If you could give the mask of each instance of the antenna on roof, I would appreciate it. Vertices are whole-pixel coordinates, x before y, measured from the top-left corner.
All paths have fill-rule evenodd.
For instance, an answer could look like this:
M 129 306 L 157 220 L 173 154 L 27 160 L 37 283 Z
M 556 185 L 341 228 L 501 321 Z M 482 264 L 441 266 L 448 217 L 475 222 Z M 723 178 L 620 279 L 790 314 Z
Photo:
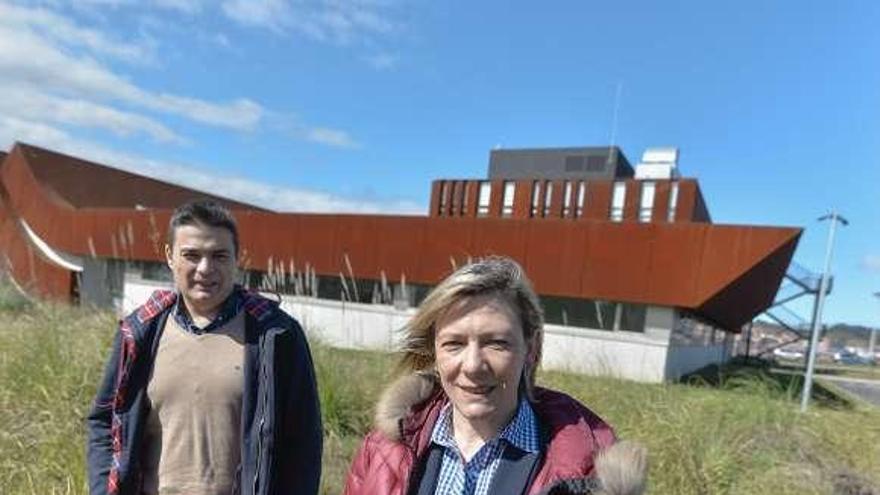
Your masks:
M 608 163 L 616 163 L 617 161 L 615 143 L 616 145 L 616 138 L 618 122 L 618 117 L 621 97 L 622 89 L 622 82 L 618 81 L 616 87 L 612 120 L 611 130 L 609 142 L 609 148 Z
M 618 122 L 618 116 L 620 104 L 622 88 L 622 83 L 618 82 L 616 86 L 613 114 L 610 138 L 610 146 L 614 146 L 616 143 L 616 138 Z

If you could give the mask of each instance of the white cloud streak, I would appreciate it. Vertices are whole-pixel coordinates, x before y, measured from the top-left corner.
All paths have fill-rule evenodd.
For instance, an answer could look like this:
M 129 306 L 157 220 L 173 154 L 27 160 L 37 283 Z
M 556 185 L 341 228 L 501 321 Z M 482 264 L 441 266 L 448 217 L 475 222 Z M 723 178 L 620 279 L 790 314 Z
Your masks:
M 372 55 L 363 57 L 362 60 L 372 67 L 377 70 L 387 70 L 392 69 L 397 65 L 398 57 L 388 53 L 379 53 Z
M 307 130 L 304 137 L 309 141 L 334 147 L 352 149 L 359 148 L 360 144 L 355 141 L 349 134 L 344 131 L 327 128 L 316 127 Z
M 221 193 L 226 197 L 281 212 L 414 214 L 421 214 L 424 208 L 412 202 L 396 200 L 383 201 L 350 199 L 319 191 L 266 184 L 240 177 L 219 176 L 208 171 L 207 167 L 195 167 L 155 160 L 120 152 L 93 142 L 78 139 L 60 129 L 38 122 L 0 116 L 0 147 L 7 150 L 15 140 L 19 140 L 164 181 L 215 194 Z
M 10 26 L 27 26 L 44 36 L 62 44 L 73 47 L 82 47 L 100 56 L 108 56 L 129 63 L 137 64 L 150 63 L 155 60 L 155 44 L 145 39 L 140 43 L 131 43 L 116 39 L 111 39 L 99 31 L 78 26 L 67 19 L 51 11 L 41 8 L 27 8 L 0 2 L 0 23 Z
M 214 103 L 191 97 L 165 93 L 151 92 L 139 87 L 108 69 L 94 59 L 87 57 L 75 57 L 66 53 L 48 39 L 39 35 L 32 30 L 9 24 L 6 20 L 0 20 L 0 81 L 12 85 L 39 88 L 45 92 L 69 94 L 85 99 L 107 99 L 130 104 L 151 110 L 179 116 L 200 123 L 214 126 L 246 131 L 255 129 L 263 115 L 263 107 L 247 98 L 240 98 L 227 103 Z
M 376 35 L 383 35 L 396 31 L 398 27 L 381 8 L 385 6 L 377 2 L 331 0 L 291 2 L 287 0 L 227 0 L 222 3 L 222 10 L 228 18 L 240 24 L 251 27 L 266 28 L 276 33 L 296 32 L 317 41 L 344 44 Z
M 0 114 L 25 119 L 37 117 L 58 124 L 70 126 L 104 129 L 118 136 L 127 137 L 139 134 L 146 134 L 156 141 L 177 144 L 184 144 L 188 141 L 156 120 L 134 113 L 122 111 L 111 107 L 80 99 L 71 99 L 58 97 L 23 88 L 0 85 Z
M 58 13 L 39 7 L 24 7 L 0 1 L 0 103 L 0 112 L 17 121 L 43 124 L 48 127 L 60 125 L 69 130 L 80 128 L 101 129 L 123 137 L 148 136 L 156 142 L 176 144 L 188 143 L 187 139 L 171 129 L 162 117 L 173 116 L 203 125 L 240 132 L 255 132 L 264 127 L 265 118 L 269 111 L 251 99 L 242 97 L 223 102 L 210 101 L 187 95 L 145 89 L 109 67 L 103 59 L 135 64 L 157 57 L 155 42 L 131 43 L 123 42 L 98 30 L 82 26 Z M 351 149 L 360 146 L 346 131 L 319 126 L 300 125 L 293 137 L 326 146 Z M 202 9 L 202 2 L 195 0 L 154 0 L 153 6 L 196 14 Z M 224 36 L 216 42 L 227 47 L 232 44 Z M 112 2 L 114 9 L 129 5 L 125 2 Z
M 880 273 L 880 255 L 870 254 L 864 256 L 861 264 L 864 269 L 871 271 Z
M 199 0 L 153 0 L 153 3 L 160 8 L 168 9 L 191 15 L 200 13 L 203 8 L 203 2 Z

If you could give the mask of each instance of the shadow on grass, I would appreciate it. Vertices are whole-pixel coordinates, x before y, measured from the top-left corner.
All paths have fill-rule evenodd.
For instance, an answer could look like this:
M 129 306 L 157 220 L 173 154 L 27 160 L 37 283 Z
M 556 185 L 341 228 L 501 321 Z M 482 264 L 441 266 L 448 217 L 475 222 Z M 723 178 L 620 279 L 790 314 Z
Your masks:
M 682 377 L 680 382 L 688 385 L 748 393 L 759 392 L 778 399 L 796 401 L 800 400 L 804 381 L 802 369 L 792 368 L 788 369 L 780 368 L 770 361 L 751 358 L 736 358 L 722 365 L 712 364 Z M 811 401 L 819 406 L 833 409 L 844 410 L 854 409 L 855 405 L 851 399 L 839 393 L 837 389 L 826 386 L 819 381 L 814 380 L 811 392 Z

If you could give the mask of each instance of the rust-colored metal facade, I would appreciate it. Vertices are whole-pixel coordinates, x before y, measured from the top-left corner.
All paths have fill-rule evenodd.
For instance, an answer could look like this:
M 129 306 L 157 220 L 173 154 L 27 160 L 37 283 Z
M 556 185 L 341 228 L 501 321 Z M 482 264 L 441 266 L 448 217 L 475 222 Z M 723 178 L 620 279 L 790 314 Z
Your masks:
M 626 178 L 615 180 L 570 181 L 556 180 L 516 180 L 512 181 L 471 179 L 459 180 L 435 180 L 432 184 L 429 217 L 489 217 L 523 219 L 566 219 L 580 221 L 609 221 L 612 202 L 612 189 L 616 181 L 625 185 L 626 191 L 622 222 L 638 221 L 642 180 Z M 678 190 L 673 222 L 710 222 L 710 216 L 697 181 L 693 179 L 650 180 L 656 187 L 652 209 L 651 223 L 668 223 L 670 189 L 674 183 Z M 480 215 L 476 207 L 480 186 L 487 182 L 491 187 L 491 191 L 488 211 Z M 511 214 L 507 215 L 503 212 L 504 189 L 507 182 L 514 184 L 513 209 Z M 577 196 L 582 183 L 584 188 L 583 208 L 579 212 Z M 550 203 L 546 204 L 547 184 L 553 185 Z M 565 193 L 567 182 L 572 192 L 567 202 Z M 470 191 L 470 196 L 459 195 L 458 191 Z
M 710 223 L 697 183 L 690 178 L 679 181 L 679 200 L 674 223 L 658 205 L 651 223 L 636 222 L 638 194 L 628 192 L 623 222 L 608 222 L 612 182 L 590 183 L 584 211 L 562 218 L 562 183 L 556 186 L 549 214 L 537 221 L 531 215 L 533 181 L 518 181 L 512 215 L 503 218 L 500 194 L 495 194 L 487 217 L 477 216 L 478 181 L 434 181 L 429 216 L 407 216 L 275 213 L 234 205 L 242 237 L 241 266 L 248 269 L 265 271 L 269 259 L 295 264 L 300 270 L 307 263 L 320 275 L 347 274 L 346 256 L 356 278 L 399 280 L 402 274 L 408 282 L 432 285 L 469 258 L 492 254 L 504 254 L 521 261 L 541 295 L 629 302 L 682 308 L 721 327 L 734 331 L 770 305 L 802 231 L 796 228 L 717 225 Z M 79 208 L 54 196 L 64 192 L 46 187 L 45 177 L 35 173 L 24 145 L 16 145 L 0 167 L 0 184 L 6 190 L 0 210 L 0 244 L 13 262 L 9 268 L 17 281 L 38 279 L 39 293 L 60 298 L 70 297 L 71 273 L 43 260 L 28 263 L 29 244 L 16 223 L 21 218 L 52 248 L 76 256 L 161 261 L 165 230 L 173 204 L 139 210 L 133 207 L 96 207 L 81 202 Z M 661 206 L 668 197 L 668 184 L 660 181 L 654 203 Z M 626 181 L 628 188 L 638 191 L 637 181 Z M 50 163 L 52 151 L 40 150 Z M 495 181 L 494 190 L 503 188 L 503 181 Z M 187 199 L 200 193 L 190 191 Z

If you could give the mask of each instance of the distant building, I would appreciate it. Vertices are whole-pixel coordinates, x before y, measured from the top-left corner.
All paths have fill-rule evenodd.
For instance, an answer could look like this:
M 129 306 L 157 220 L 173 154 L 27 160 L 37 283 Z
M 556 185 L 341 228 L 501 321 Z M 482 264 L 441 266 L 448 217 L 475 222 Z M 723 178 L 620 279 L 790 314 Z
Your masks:
M 390 348 L 396 340 L 395 332 L 434 283 L 468 259 L 491 254 L 509 255 L 523 264 L 542 298 L 547 321 L 544 366 L 650 381 L 674 379 L 706 364 L 730 357 L 731 335 L 770 305 L 802 233 L 799 228 L 714 225 L 696 179 L 678 177 L 676 149 L 649 150 L 634 168 L 617 147 L 492 150 L 487 178 L 434 180 L 427 216 L 278 213 L 218 197 L 236 212 L 241 228 L 243 282 L 254 287 L 280 292 L 288 308 L 327 341 L 341 346 Z M 153 288 L 169 283 L 162 252 L 170 211 L 184 200 L 211 195 L 20 143 L 0 159 L 0 246 L 3 252 L 2 265 L 21 290 L 34 295 L 82 303 L 131 307 Z

